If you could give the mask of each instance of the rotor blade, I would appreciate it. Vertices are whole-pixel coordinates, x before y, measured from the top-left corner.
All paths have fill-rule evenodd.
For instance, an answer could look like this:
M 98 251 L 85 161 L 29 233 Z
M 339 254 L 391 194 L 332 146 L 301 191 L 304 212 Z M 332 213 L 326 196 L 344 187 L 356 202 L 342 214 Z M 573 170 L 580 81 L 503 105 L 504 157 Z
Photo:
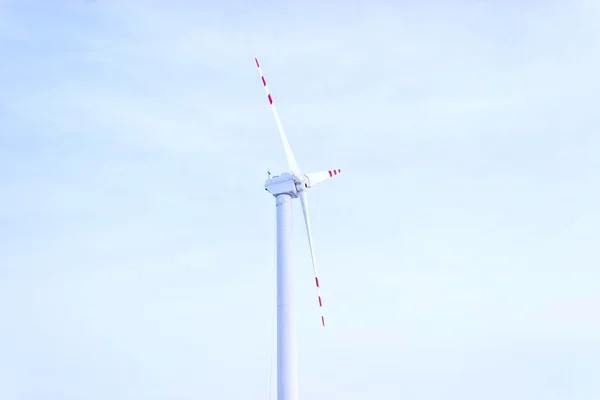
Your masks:
M 305 175 L 307 179 L 306 187 L 311 187 L 315 185 L 331 178 L 341 173 L 341 169 L 335 169 L 331 170 L 313 173 L 309 173 Z
M 308 205 L 307 192 L 302 190 L 299 194 L 300 199 L 306 227 L 308 239 L 312 262 L 318 299 L 318 303 L 321 311 L 321 321 L 324 328 L 325 325 L 324 317 L 322 305 L 322 299 L 320 293 L 320 288 L 314 251 L 313 247 L 312 238 L 309 215 L 308 209 Z
M 258 68 L 261 79 L 266 92 L 268 100 L 275 118 L 275 119 L 285 151 L 288 164 L 290 170 L 298 182 L 302 182 L 303 178 L 296 161 L 285 133 L 274 104 L 261 68 L 259 62 L 257 58 L 255 58 L 256 65 Z

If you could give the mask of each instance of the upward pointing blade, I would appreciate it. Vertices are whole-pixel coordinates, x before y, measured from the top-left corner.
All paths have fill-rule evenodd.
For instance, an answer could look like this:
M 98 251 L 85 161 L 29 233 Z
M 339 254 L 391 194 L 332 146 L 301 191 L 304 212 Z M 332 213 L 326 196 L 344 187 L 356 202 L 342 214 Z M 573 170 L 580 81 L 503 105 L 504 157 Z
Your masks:
M 300 191 L 299 195 L 303 212 L 305 224 L 307 232 L 309 245 L 311 256 L 318 298 L 318 301 L 321 312 L 321 321 L 324 328 L 325 324 L 322 305 L 322 299 L 320 293 L 320 287 L 318 278 L 317 269 L 314 250 L 313 247 L 312 238 L 308 208 L 307 191 Z
M 288 165 L 297 182 L 303 182 L 303 177 L 299 169 L 293 153 L 290 146 L 277 112 L 274 104 L 261 68 L 259 62 L 257 58 L 255 58 L 256 65 L 259 71 L 263 85 L 267 94 L 268 100 L 275 118 L 275 119 L 285 151 Z

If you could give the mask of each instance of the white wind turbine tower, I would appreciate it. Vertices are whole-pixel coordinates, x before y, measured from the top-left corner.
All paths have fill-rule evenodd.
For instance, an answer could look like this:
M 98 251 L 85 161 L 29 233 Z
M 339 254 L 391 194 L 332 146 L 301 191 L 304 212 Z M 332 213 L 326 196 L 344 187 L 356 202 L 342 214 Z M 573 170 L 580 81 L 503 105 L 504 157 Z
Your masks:
M 340 169 L 326 171 L 314 173 L 301 174 L 279 118 L 260 66 L 259 61 L 255 58 L 256 64 L 283 143 L 290 172 L 271 177 L 265 182 L 265 189 L 271 193 L 276 199 L 277 233 L 277 383 L 277 400 L 298 400 L 297 359 L 294 296 L 293 287 L 292 254 L 292 218 L 291 209 L 292 199 L 299 198 L 301 203 L 308 239 L 316 285 L 319 306 L 321 310 L 321 324 L 325 326 L 324 317 L 322 311 L 322 302 L 311 233 L 307 196 L 308 189 L 340 173 Z

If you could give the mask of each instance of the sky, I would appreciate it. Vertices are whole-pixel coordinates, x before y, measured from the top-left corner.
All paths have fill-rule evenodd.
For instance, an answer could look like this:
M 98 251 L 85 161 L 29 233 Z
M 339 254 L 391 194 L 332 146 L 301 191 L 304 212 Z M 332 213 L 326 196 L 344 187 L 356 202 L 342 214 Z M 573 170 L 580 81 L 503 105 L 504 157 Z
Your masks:
M 600 2 L 582 1 L 277 2 L 39 1 L 1 0 L 0 11 L 0 396 L 3 400 L 274 399 L 275 202 L 263 187 L 268 172 L 286 171 L 283 149 L 253 60 L 258 56 L 300 167 L 305 173 L 341 167 L 342 174 L 310 191 L 311 216 L 327 325 L 321 328 L 307 242 L 298 203 L 293 206 L 300 397 L 306 399 L 588 400 L 600 398 L 600 187 L 600 116 L 597 105 L 600 88 Z

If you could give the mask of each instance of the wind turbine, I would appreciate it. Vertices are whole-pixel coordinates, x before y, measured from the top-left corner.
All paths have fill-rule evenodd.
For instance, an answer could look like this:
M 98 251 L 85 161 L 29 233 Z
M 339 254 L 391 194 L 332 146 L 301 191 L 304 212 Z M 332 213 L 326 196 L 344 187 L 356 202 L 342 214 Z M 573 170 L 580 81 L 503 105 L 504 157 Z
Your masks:
M 294 293 L 292 262 L 292 199 L 299 198 L 303 213 L 308 239 L 319 305 L 321 312 L 321 325 L 325 327 L 324 316 L 322 310 L 322 301 L 314 251 L 308 209 L 307 190 L 320 183 L 340 173 L 340 169 L 331 170 L 303 175 L 300 171 L 281 123 L 259 63 L 258 59 L 254 58 L 284 147 L 290 173 L 285 172 L 278 176 L 269 176 L 265 183 L 265 189 L 276 198 L 277 236 L 276 244 L 277 248 L 277 400 L 298 400 L 297 358 Z

